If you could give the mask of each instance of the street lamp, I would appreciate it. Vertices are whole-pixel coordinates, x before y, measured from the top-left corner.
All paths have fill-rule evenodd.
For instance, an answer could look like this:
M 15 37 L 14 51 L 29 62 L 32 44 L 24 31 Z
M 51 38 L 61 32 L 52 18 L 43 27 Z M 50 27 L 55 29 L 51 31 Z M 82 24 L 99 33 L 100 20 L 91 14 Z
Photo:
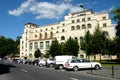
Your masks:
M 85 49 L 86 55 L 86 59 L 88 59 L 88 55 L 87 57 L 88 53 L 87 42 L 86 40 L 88 39 L 85 39 Z M 83 13 L 84 11 L 83 17 L 84 15 L 84 21 L 85 33 L 85 37 L 87 33 L 86 32 L 86 27 L 85 14 L 86 14 L 84 10 Z M 85 6 L 81 5 L 79 6 L 82 8 Z

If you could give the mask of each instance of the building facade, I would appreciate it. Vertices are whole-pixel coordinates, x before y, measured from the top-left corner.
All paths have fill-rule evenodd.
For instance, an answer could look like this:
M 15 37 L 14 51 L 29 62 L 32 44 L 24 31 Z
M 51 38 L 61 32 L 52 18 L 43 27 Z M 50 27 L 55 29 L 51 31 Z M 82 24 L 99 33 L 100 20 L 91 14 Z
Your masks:
M 20 58 L 24 59 L 22 58 L 32 59 L 34 58 L 34 54 L 35 50 L 39 48 L 42 53 L 45 54 L 48 49 L 49 51 L 49 48 L 53 40 L 56 39 L 61 43 L 65 42 L 69 37 L 71 37 L 78 40 L 79 44 L 81 42 L 86 32 L 87 31 L 89 30 L 92 35 L 95 29 L 95 28 L 99 26 L 101 30 L 103 30 L 108 37 L 112 39 L 113 38 L 115 37 L 115 32 L 114 27 L 111 22 L 111 20 L 108 13 L 103 13 L 101 14 L 95 13 L 91 10 L 86 10 L 84 11 L 73 13 L 69 13 L 64 17 L 64 21 L 62 21 L 58 23 L 42 26 L 39 26 L 35 24 L 31 23 L 29 23 L 25 24 L 25 27 L 23 32 L 22 37 L 20 40 Z M 85 58 L 85 56 L 86 56 L 84 52 L 80 50 L 78 56 L 81 57 Z

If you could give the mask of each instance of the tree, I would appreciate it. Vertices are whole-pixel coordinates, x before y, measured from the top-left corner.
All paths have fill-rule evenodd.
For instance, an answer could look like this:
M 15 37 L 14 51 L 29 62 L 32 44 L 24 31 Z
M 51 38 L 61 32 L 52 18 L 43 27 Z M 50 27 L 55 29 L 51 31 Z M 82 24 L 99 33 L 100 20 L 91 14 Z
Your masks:
M 61 49 L 62 49 L 57 39 L 55 39 L 52 43 L 49 50 L 49 54 L 53 57 L 55 57 L 57 55 L 61 55 L 62 53 Z
M 42 54 L 40 50 L 38 49 L 37 49 L 34 54 L 35 58 L 37 58 L 41 57 Z
M 86 34 L 83 39 L 83 41 L 79 44 L 81 45 L 81 49 L 85 51 L 87 56 L 89 57 L 90 53 L 91 55 L 93 51 L 92 50 L 92 38 L 93 40 L 92 36 L 93 38 L 92 33 L 91 35 L 89 31 L 88 30 Z
M 15 41 L 9 38 L 2 37 L 1 39 L 0 37 L 0 57 L 5 57 L 6 55 L 10 55 L 13 54 L 11 55 L 15 54 L 17 49 Z
M 116 29 L 116 33 L 115 44 L 116 46 L 115 51 L 117 54 L 119 60 L 120 58 L 120 7 L 116 8 L 118 9 L 115 9 L 110 13 L 114 14 L 114 15 L 113 19 L 117 22 Z
M 70 55 L 78 56 L 76 55 L 78 55 L 79 47 L 78 41 L 73 39 L 71 37 L 66 41 L 65 46 L 65 54 Z

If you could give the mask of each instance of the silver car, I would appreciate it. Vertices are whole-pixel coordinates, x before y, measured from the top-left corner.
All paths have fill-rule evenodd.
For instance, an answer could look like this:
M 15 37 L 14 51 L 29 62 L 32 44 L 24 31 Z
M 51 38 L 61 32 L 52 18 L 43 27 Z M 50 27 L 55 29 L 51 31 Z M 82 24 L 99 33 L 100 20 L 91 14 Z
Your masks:
M 96 62 L 91 62 L 90 60 L 82 59 L 70 59 L 66 62 L 65 67 L 66 71 L 67 70 L 71 69 L 75 71 L 78 71 L 80 69 L 84 69 L 93 68 L 97 70 L 101 69 L 101 67 L 102 67 L 100 63 Z

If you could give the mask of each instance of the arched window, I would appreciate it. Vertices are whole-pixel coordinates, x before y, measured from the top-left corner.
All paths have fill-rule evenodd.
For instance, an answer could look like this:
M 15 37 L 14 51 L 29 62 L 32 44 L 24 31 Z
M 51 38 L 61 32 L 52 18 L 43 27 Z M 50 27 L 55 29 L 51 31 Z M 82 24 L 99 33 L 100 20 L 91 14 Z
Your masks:
M 65 40 L 65 37 L 63 36 L 61 36 L 61 40 Z
M 72 25 L 71 30 L 75 30 L 75 27 L 73 26 Z
M 53 38 L 53 32 L 50 32 L 50 38 Z
M 32 53 L 30 53 L 29 56 L 30 59 L 34 58 L 33 57 Z
M 37 38 L 37 34 L 35 34 L 35 38 Z
M 110 34 L 106 31 L 104 31 L 104 34 L 107 38 L 109 35 Z
M 87 27 L 90 28 L 92 27 L 91 24 L 87 24 Z
M 79 30 L 80 28 L 79 24 L 78 26 L 77 24 L 76 29 Z
M 80 43 L 84 42 L 83 41 L 83 37 L 80 37 Z
M 83 23 L 82 28 L 83 29 L 85 29 L 85 25 Z
M 78 41 L 78 38 L 76 36 L 75 39 L 76 40 Z
M 40 32 L 39 39 L 42 39 L 42 34 Z
M 47 33 L 45 31 L 45 40 L 47 37 Z

